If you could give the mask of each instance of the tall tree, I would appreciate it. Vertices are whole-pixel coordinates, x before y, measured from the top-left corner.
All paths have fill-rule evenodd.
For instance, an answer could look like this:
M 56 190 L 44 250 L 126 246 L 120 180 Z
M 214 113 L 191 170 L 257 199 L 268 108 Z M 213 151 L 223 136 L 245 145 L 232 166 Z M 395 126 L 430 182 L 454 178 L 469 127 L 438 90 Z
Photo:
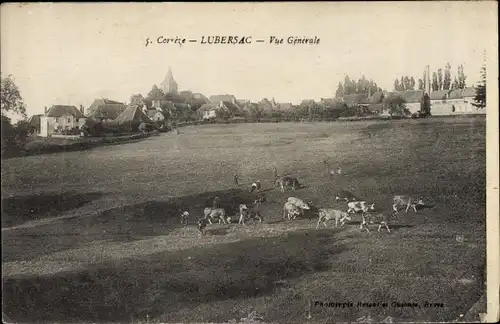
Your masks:
M 20 115 L 24 118 L 28 117 L 26 116 L 26 106 L 24 103 L 18 87 L 15 83 L 14 75 L 9 74 L 7 77 L 1 77 L 0 98 L 0 104 L 2 117 L 6 112 L 11 112 Z
M 344 92 L 344 89 L 342 83 L 343 82 L 339 82 L 338 85 L 335 95 L 336 99 L 337 98 L 343 97 L 342 96 Z
M 443 88 L 443 71 L 440 67 L 437 72 L 438 78 L 438 90 L 442 90 Z
M 462 64 L 458 66 L 458 76 L 457 74 L 459 87 L 461 89 L 464 89 L 466 86 L 466 77 L 464 73 L 464 68 Z
M 428 83 L 427 79 L 428 75 L 427 77 L 427 72 L 428 71 L 424 70 L 423 77 L 423 89 L 426 90 L 427 88 L 427 81 Z
M 394 84 L 394 89 L 395 91 L 399 91 L 400 89 L 400 84 L 398 79 L 395 79 Z
M 435 72 L 433 72 L 432 82 L 431 86 L 433 91 L 435 91 L 439 90 L 439 86 L 437 73 Z
M 473 105 L 479 109 L 486 107 L 486 65 L 485 62 L 481 68 L 481 79 L 477 85 L 476 90 L 476 96 L 475 94 Z
M 422 79 L 418 79 L 418 90 L 425 90 L 424 83 Z
M 345 95 L 349 95 L 351 85 L 351 81 L 349 77 L 349 76 L 346 75 L 345 78 L 344 83 L 344 87 L 343 85 L 344 89 L 343 94 Z
M 455 77 L 453 82 L 451 86 L 451 90 L 459 89 L 459 80 L 458 82 L 457 77 Z
M 409 89 L 411 90 L 415 90 L 415 80 L 413 76 L 412 76 L 409 81 Z
M 450 63 L 447 63 L 445 67 L 444 77 L 443 84 L 443 89 L 446 90 L 450 90 L 451 82 L 451 67 Z
M 403 75 L 400 80 L 400 90 L 402 91 L 406 90 L 405 87 L 405 81 Z

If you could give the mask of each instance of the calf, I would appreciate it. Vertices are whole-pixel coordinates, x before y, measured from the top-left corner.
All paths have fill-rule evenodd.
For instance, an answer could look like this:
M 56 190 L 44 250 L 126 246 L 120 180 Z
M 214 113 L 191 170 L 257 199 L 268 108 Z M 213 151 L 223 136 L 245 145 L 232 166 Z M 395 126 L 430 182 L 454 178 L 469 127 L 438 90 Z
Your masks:
M 343 211 L 338 210 L 329 208 L 323 208 L 318 210 L 319 217 L 316 229 L 320 227 L 320 223 L 323 223 L 325 227 L 327 227 L 326 222 L 330 220 L 335 219 L 335 227 L 338 227 L 338 222 L 340 221 L 342 227 L 347 219 L 349 222 L 351 219 L 349 215 L 349 214 Z
M 410 208 L 414 209 L 415 213 L 417 213 L 417 210 L 416 205 L 423 206 L 424 204 L 422 196 L 417 199 L 407 196 L 401 195 L 397 195 L 393 197 L 393 210 L 397 215 L 398 211 L 398 207 L 401 206 L 406 206 L 406 212 L 405 210 L 406 214 Z
M 292 190 L 295 191 L 297 187 L 298 188 L 302 186 L 301 185 L 296 178 L 289 176 L 282 176 L 284 177 L 277 178 L 275 181 L 275 187 L 280 187 L 281 192 L 284 192 L 286 187 L 292 187 Z
M 224 209 L 222 208 L 212 208 L 208 207 L 204 209 L 204 218 L 207 219 L 210 224 L 212 224 L 212 220 L 218 220 L 219 224 L 223 223 L 226 224 L 225 214 L 226 214 Z
M 199 236 L 201 236 L 205 234 L 206 232 L 206 228 L 208 224 L 208 222 L 206 218 L 200 218 L 198 221 L 198 226 Z
M 284 220 L 287 216 L 288 218 L 289 219 L 295 219 L 297 215 L 300 215 L 302 210 L 295 205 L 287 201 L 288 202 L 285 202 L 283 209 L 283 218 Z
M 189 213 L 188 211 L 184 211 L 181 215 L 181 224 L 186 225 L 188 223 Z
M 251 184 L 250 192 L 251 192 L 258 191 L 256 192 L 260 191 L 261 187 L 261 185 L 259 181 L 256 181 Z
M 379 233 L 383 224 L 390 234 L 390 230 L 388 226 L 388 217 L 386 213 L 376 213 L 368 212 L 368 213 L 362 215 L 362 221 L 360 227 L 361 231 L 364 227 L 368 232 L 370 232 L 367 226 L 369 224 L 378 224 L 378 231 Z
M 369 211 L 374 211 L 375 209 L 374 204 L 369 204 L 365 201 L 354 201 L 348 203 L 348 208 L 347 213 L 357 213 L 361 211 L 363 213 L 365 213 Z
M 350 192 L 345 190 L 338 191 L 340 192 L 335 193 L 335 199 L 336 201 L 341 200 L 345 200 L 346 202 L 353 201 L 359 201 L 359 200 L 355 195 Z

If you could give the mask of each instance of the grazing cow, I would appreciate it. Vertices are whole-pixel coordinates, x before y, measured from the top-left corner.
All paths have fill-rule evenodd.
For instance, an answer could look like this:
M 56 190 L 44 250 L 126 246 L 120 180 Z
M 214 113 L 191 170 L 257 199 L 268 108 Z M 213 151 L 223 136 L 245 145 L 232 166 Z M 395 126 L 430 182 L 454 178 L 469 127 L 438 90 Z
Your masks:
M 207 219 L 203 218 L 201 218 L 198 220 L 198 224 L 199 236 L 200 236 L 204 235 L 206 232 L 206 228 L 208 224 L 208 223 Z
M 339 226 L 338 225 L 339 220 L 341 224 L 342 227 L 347 219 L 347 221 L 351 221 L 349 214 L 343 211 L 329 208 L 322 208 L 318 210 L 319 217 L 317 225 L 316 229 L 317 228 L 319 228 L 320 223 L 323 223 L 325 227 L 327 227 L 326 222 L 330 220 L 335 219 L 335 227 Z
M 181 215 L 181 224 L 186 225 L 187 225 L 189 216 L 189 212 L 188 211 L 184 211 Z
M 298 215 L 303 215 L 304 211 L 305 210 L 309 210 L 311 209 L 310 202 L 307 203 L 300 199 L 295 197 L 289 197 L 287 200 L 287 202 L 294 204 L 297 208 L 298 207 L 300 214 Z
M 297 187 L 298 188 L 302 186 L 301 185 L 296 178 L 289 176 L 282 176 L 284 177 L 277 178 L 275 181 L 275 187 L 280 187 L 282 193 L 283 192 L 284 192 L 286 187 L 292 187 L 292 190 L 295 191 Z
M 335 199 L 336 201 L 341 200 L 345 200 L 346 202 L 353 201 L 359 201 L 359 200 L 355 195 L 350 192 L 345 190 L 338 191 L 340 192 L 335 193 Z
M 386 226 L 385 227 L 390 234 L 390 230 L 388 226 L 388 217 L 386 213 L 378 213 L 368 212 L 368 213 L 362 215 L 362 221 L 360 227 L 361 231 L 364 227 L 368 232 L 370 232 L 367 226 L 369 224 L 378 224 L 378 232 L 380 232 L 382 226 Z
M 309 210 L 310 208 L 311 207 L 307 203 L 300 199 L 295 197 L 289 197 L 287 200 L 287 202 L 289 202 L 293 204 L 301 209 Z
M 283 209 L 283 219 L 288 218 L 289 220 L 293 218 L 294 219 L 299 215 L 301 214 L 301 209 L 299 208 L 295 205 L 287 201 L 288 202 L 285 202 Z
M 253 201 L 254 205 L 258 203 L 259 203 L 259 204 L 267 201 L 267 200 L 266 196 L 262 194 L 262 195 L 257 196 L 257 199 Z
M 240 217 L 239 224 L 245 225 L 245 220 L 251 219 L 253 220 L 257 220 L 261 223 L 263 219 L 262 214 L 261 214 L 259 209 L 260 203 L 256 202 L 252 208 L 240 209 Z
M 398 207 L 401 206 L 406 206 L 406 214 L 410 208 L 414 208 L 415 214 L 417 211 L 416 205 L 423 206 L 424 204 L 422 196 L 417 199 L 407 196 L 401 195 L 397 195 L 393 197 L 393 210 L 397 215 L 398 211 Z
M 260 181 L 256 181 L 251 184 L 251 187 L 250 192 L 251 192 L 258 191 L 256 192 L 260 191 L 261 187 Z
M 360 212 L 365 213 L 369 211 L 373 211 L 375 210 L 374 203 L 370 204 L 369 204 L 365 201 L 353 201 L 348 203 L 348 208 L 347 213 L 352 213 L 350 212 L 356 213 Z
M 210 224 L 212 224 L 212 220 L 218 220 L 219 224 L 223 223 L 226 224 L 225 214 L 226 215 L 224 208 L 212 208 L 208 207 L 204 209 L 204 218 L 207 219 Z

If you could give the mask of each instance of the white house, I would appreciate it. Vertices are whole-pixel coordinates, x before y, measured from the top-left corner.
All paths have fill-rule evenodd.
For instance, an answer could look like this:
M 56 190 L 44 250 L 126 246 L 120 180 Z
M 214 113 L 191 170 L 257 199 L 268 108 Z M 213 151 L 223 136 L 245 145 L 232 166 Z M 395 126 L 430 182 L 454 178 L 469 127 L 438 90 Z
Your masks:
M 485 114 L 487 109 L 478 109 L 473 105 L 475 94 L 475 88 L 469 86 L 469 88 L 450 90 L 439 90 L 431 93 L 431 114 L 435 116 L 472 114 Z
M 67 129 L 79 128 L 85 124 L 86 118 L 83 113 L 83 107 L 79 111 L 75 106 L 57 105 L 53 105 L 50 109 L 46 110 L 45 114 L 40 117 L 40 136 L 45 137 L 49 137 L 58 130 Z

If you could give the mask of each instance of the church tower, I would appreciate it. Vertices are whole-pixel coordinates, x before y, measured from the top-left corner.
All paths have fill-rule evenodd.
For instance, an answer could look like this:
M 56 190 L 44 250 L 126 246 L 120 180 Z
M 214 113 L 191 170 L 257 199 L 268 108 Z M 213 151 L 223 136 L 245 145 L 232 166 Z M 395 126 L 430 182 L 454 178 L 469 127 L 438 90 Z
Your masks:
M 176 81 L 174 80 L 170 66 L 167 74 L 164 80 L 161 84 L 161 88 L 165 94 L 170 93 L 178 93 L 178 85 Z

